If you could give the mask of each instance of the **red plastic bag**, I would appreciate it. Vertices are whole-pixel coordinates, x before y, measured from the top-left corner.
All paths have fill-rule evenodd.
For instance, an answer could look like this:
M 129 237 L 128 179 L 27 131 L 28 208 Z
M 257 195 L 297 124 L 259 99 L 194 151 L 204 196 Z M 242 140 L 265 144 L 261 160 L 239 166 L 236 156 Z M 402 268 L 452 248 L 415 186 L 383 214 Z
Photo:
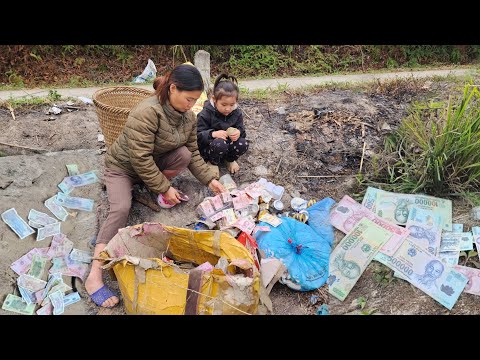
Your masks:
M 251 253 L 254 259 L 254 262 L 258 270 L 259 268 L 260 270 L 260 263 L 257 252 L 258 246 L 258 245 L 255 239 L 250 235 L 242 231 L 238 237 L 237 239 L 241 244 L 245 246 L 247 250 Z

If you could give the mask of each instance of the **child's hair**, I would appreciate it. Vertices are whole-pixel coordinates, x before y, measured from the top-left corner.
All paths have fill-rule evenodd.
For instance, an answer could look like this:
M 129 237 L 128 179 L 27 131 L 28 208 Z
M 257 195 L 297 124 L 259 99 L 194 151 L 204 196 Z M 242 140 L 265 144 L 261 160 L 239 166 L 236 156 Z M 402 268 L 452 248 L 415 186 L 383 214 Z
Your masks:
M 161 104 L 164 105 L 168 98 L 170 86 L 171 84 L 175 84 L 179 91 L 204 91 L 204 84 L 199 70 L 194 66 L 187 64 L 181 64 L 176 67 L 169 73 L 163 76 L 159 76 L 154 80 L 153 87 L 155 89 L 155 93 L 159 98 Z
M 238 101 L 239 89 L 237 85 L 238 83 L 237 79 L 233 76 L 222 73 L 217 78 L 214 84 L 213 93 L 215 100 L 220 100 L 224 96 L 235 96 Z

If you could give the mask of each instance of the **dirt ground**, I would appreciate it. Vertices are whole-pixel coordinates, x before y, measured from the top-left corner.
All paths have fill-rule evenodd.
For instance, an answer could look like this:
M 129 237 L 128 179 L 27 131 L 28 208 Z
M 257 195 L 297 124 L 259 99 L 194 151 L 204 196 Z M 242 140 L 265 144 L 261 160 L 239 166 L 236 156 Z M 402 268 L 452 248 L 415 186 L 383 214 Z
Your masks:
M 320 199 L 330 197 L 337 201 L 347 194 L 353 197 L 358 190 L 353 176 L 358 172 L 365 142 L 364 162 L 382 145 L 384 135 L 396 127 L 405 115 L 409 104 L 414 100 L 442 97 L 457 86 L 453 83 L 416 81 L 411 80 L 368 88 L 348 89 L 328 89 L 292 94 L 287 93 L 267 100 L 239 100 L 243 111 L 250 149 L 240 160 L 241 171 L 233 177 L 237 184 L 250 183 L 262 177 L 286 188 L 282 201 L 288 205 L 292 197 L 299 196 L 308 199 Z M 275 285 L 270 295 L 274 306 L 274 314 L 287 315 L 314 314 L 321 303 L 327 303 L 330 314 L 356 314 L 360 313 L 389 314 L 480 314 L 480 301 L 473 295 L 463 294 L 451 312 L 405 281 L 394 278 L 388 268 L 373 261 L 343 303 L 328 294 L 325 287 L 309 292 L 296 292 L 280 284 Z M 76 103 L 79 109 L 53 116 L 56 120 L 46 121 L 51 115 L 46 115 L 47 106 L 16 111 L 16 121 L 7 109 L 0 108 L 0 142 L 56 151 L 79 149 L 91 149 L 99 152 L 99 172 L 103 175 L 103 143 L 98 142 L 97 135 L 101 133 L 94 107 Z M 195 218 L 194 209 L 209 192 L 188 172 L 174 179 L 174 185 L 190 195 L 191 200 L 171 209 L 155 212 L 134 200 L 127 226 L 148 221 L 155 221 L 186 228 Z M 108 209 L 105 190 L 102 186 L 96 206 L 96 232 L 105 219 Z M 466 204 L 454 202 L 454 220 L 465 224 L 468 231 L 471 225 Z M 88 314 L 124 314 L 122 306 L 111 310 L 100 309 L 87 300 Z M 32 150 L 0 145 L 0 151 L 5 155 L 32 155 Z M 361 297 L 365 298 L 363 310 L 351 303 Z M 310 302 L 312 295 L 319 295 L 319 301 L 314 304 Z M 336 243 L 344 236 L 336 230 Z M 4 264 L 2 270 L 12 273 L 8 264 Z M 118 290 L 116 283 L 109 281 L 110 285 Z M 79 284 L 81 295 L 88 298 Z M 82 238 L 82 243 L 87 244 L 90 239 Z

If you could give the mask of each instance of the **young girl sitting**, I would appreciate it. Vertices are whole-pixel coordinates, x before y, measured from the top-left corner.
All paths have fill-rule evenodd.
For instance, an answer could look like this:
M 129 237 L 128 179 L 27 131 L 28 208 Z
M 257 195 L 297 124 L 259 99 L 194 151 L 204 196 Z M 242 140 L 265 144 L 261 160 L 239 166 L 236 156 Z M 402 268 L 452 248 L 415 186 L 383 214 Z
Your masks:
M 213 165 L 219 165 L 225 160 L 228 171 L 234 173 L 239 170 L 239 166 L 236 161 L 239 157 L 247 151 L 249 145 L 246 139 L 246 134 L 244 126 L 242 113 L 237 104 L 239 92 L 236 78 L 222 73 L 216 80 L 214 85 L 212 97 L 209 101 L 206 101 L 202 111 L 197 116 L 197 137 L 198 147 L 201 155 L 205 161 Z

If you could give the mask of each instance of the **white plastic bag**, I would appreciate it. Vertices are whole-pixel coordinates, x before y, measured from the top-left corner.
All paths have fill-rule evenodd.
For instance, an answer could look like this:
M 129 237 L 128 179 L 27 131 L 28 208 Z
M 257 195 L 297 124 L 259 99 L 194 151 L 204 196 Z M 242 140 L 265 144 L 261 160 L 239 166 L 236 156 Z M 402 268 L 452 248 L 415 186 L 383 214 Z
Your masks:
M 138 76 L 134 78 L 133 82 L 136 83 L 142 83 L 153 80 L 156 76 L 157 70 L 155 65 L 151 59 L 149 59 L 147 65 L 141 75 Z

